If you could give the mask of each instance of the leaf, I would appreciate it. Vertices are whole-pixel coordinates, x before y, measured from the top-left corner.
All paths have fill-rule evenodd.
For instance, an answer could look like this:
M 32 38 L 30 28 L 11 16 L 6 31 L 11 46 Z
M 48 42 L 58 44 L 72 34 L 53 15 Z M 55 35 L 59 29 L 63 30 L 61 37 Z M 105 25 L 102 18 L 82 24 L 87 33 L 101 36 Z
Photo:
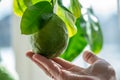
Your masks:
M 27 34 L 25 35 L 31 34 L 36 32 L 41 28 L 42 28 L 46 21 L 48 21 L 48 19 L 52 16 L 53 12 L 52 7 L 49 2 L 45 1 L 41 1 L 43 2 L 40 2 L 32 6 L 28 7 L 23 15 L 21 22 L 21 33 L 23 34 Z
M 46 1 L 50 2 L 52 0 L 14 0 L 13 9 L 14 7 L 14 13 L 18 16 L 22 16 L 27 7 L 31 6 L 37 3 L 42 1 Z
M 76 18 L 79 18 L 81 14 L 81 6 L 78 0 L 70 0 L 70 7 L 69 7 L 71 12 L 73 13 Z
M 17 16 L 22 16 L 27 7 L 24 3 L 24 1 L 22 0 L 14 0 L 13 6 L 14 12 Z
M 35 4 L 42 1 L 46 1 L 50 2 L 52 0 L 31 0 L 33 5 L 34 4 Z
M 32 6 L 32 1 L 30 0 L 23 0 L 25 5 L 28 6 L 26 7 Z
M 80 27 L 80 23 L 82 19 L 83 18 L 78 18 L 76 22 L 77 30 L 78 30 L 76 34 L 72 37 L 70 38 L 68 46 L 66 50 L 60 57 L 61 57 L 66 60 L 71 61 L 73 61 L 79 54 L 80 56 L 80 54 L 83 50 L 87 44 L 87 42 L 84 36 L 84 33 L 81 26 Z
M 56 0 L 51 0 L 52 5 L 55 6 Z
M 97 54 L 97 52 L 98 54 L 101 49 L 103 44 L 103 38 L 101 29 L 97 18 L 96 19 L 96 15 L 95 17 L 91 8 L 87 8 L 89 9 L 82 9 L 83 12 L 84 10 L 83 17 L 86 22 L 85 25 L 86 23 L 86 27 L 84 27 L 85 29 L 86 34 L 86 38 L 89 44 L 92 51 Z
M 54 9 L 55 14 L 57 14 L 65 23 L 67 27 L 69 35 L 69 37 L 71 37 L 76 34 L 77 30 L 76 25 L 75 26 L 76 19 L 72 13 L 60 3 L 60 0 L 58 0 L 55 6 L 55 11 Z

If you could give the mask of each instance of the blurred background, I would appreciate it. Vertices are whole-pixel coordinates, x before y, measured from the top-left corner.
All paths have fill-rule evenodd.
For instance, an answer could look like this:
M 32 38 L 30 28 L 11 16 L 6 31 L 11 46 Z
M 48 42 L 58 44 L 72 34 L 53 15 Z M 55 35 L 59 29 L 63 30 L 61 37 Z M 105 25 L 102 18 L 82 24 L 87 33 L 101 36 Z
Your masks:
M 20 17 L 15 16 L 13 12 L 12 0 L 2 0 L 0 4 L 0 51 L 2 59 L 3 62 L 8 66 L 10 70 L 15 71 L 17 72 L 20 78 L 20 80 L 51 80 L 44 74 L 42 70 L 41 70 L 25 56 L 26 51 L 30 50 L 31 49 L 29 43 L 28 37 L 20 34 Z M 88 0 L 79 0 L 81 1 L 83 5 L 87 7 L 90 3 L 92 7 L 94 11 L 94 12 L 99 19 L 103 34 L 104 38 L 104 43 L 102 51 L 97 55 L 107 60 L 114 68 L 115 68 L 117 76 L 117 80 L 120 80 L 120 66 L 118 63 L 118 62 L 120 58 L 120 31 L 119 18 L 119 14 L 120 14 L 118 9 L 119 5 L 118 6 L 119 1 L 115 0 L 89 0 L 89 3 Z M 85 67 L 87 65 L 82 59 L 81 54 L 77 59 L 73 61 L 74 64 Z

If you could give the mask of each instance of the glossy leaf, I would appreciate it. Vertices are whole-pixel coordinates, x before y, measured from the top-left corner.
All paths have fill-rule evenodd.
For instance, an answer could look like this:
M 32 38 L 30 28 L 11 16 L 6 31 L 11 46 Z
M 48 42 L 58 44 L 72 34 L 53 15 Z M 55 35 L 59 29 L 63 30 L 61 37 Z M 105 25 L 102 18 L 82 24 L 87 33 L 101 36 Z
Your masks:
M 42 1 L 46 1 L 51 2 L 51 0 L 31 0 L 33 5 L 34 4 L 35 4 Z
M 37 32 L 41 27 L 42 29 L 43 25 L 52 15 L 53 14 L 52 7 L 49 2 L 45 1 L 41 1 L 43 2 L 40 2 L 32 6 L 28 7 L 23 15 L 21 22 L 21 33 L 23 34 L 27 34 L 25 35 L 31 34 Z
M 14 0 L 13 7 L 14 9 L 14 13 L 19 16 L 22 16 L 27 7 L 24 3 L 24 1 L 22 0 Z
M 76 25 L 75 26 L 76 19 L 72 13 L 59 2 L 61 0 L 58 0 L 55 7 L 55 12 L 65 23 L 67 27 L 69 33 L 69 37 L 71 37 L 76 34 L 77 30 Z
M 80 27 L 80 22 L 82 19 L 83 18 L 79 18 L 78 20 L 77 18 L 76 27 L 77 25 L 77 30 L 78 30 L 76 34 L 72 37 L 70 38 L 68 46 L 66 50 L 60 57 L 61 57 L 66 60 L 71 61 L 73 61 L 79 54 L 80 56 L 80 54 L 86 46 L 87 44 L 87 42 L 84 36 L 84 32 L 81 26 Z
M 80 6 L 79 0 L 70 0 L 70 8 L 69 6 L 70 10 L 76 18 L 79 18 L 81 14 L 81 4 Z
M 86 26 L 84 27 L 85 29 L 86 34 L 86 38 L 89 44 L 92 51 L 97 54 L 101 49 L 103 44 L 103 38 L 102 33 L 98 20 L 94 14 L 93 13 L 92 9 L 90 8 L 86 9 L 82 9 L 83 13 L 83 17 L 86 22 L 85 21 Z

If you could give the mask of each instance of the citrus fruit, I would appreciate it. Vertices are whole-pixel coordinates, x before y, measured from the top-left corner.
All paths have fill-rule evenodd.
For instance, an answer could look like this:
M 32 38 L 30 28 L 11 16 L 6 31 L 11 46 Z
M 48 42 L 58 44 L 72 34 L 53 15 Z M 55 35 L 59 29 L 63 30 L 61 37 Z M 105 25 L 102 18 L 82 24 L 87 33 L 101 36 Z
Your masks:
M 34 52 L 40 54 L 48 58 L 53 58 L 58 56 L 62 53 L 64 53 L 62 52 L 66 49 L 68 42 L 68 32 L 65 24 L 57 15 L 53 15 L 53 16 L 49 18 L 49 19 L 39 31 L 33 34 L 32 33 L 31 40 L 33 51 Z

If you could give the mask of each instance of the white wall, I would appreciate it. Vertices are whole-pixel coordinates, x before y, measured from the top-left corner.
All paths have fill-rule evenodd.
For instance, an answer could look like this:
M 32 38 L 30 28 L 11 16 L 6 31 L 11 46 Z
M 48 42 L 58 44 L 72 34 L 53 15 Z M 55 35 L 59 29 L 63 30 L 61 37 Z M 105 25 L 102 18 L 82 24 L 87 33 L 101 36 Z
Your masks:
M 30 50 L 31 48 L 30 49 L 30 45 L 29 41 L 28 36 L 24 35 L 21 35 L 20 30 L 20 18 L 13 15 L 12 20 L 12 44 L 16 59 L 16 68 L 20 78 L 20 80 L 51 80 L 41 71 L 43 70 L 41 70 L 34 64 L 25 56 L 26 51 Z

